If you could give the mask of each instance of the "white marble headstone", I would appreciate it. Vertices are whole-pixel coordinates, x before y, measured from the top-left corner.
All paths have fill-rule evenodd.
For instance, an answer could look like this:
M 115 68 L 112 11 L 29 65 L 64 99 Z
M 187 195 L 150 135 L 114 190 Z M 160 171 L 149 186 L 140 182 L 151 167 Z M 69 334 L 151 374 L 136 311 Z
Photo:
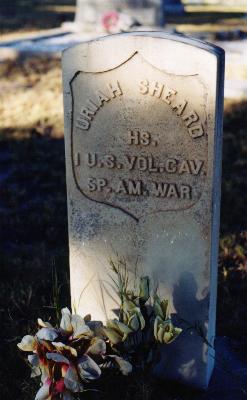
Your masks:
M 94 319 L 111 318 L 116 307 L 109 277 L 109 259 L 120 257 L 126 260 L 131 271 L 137 262 L 140 274 L 147 274 L 159 288 L 160 295 L 170 297 L 172 314 L 185 321 L 184 327 L 196 324 L 201 327 L 208 342 L 213 345 L 215 332 L 218 239 L 221 175 L 221 156 L 224 62 L 224 52 L 219 48 L 200 41 L 158 32 L 147 32 L 116 35 L 81 44 L 64 52 L 63 61 L 66 158 L 72 305 L 83 315 L 91 313 Z M 202 388 L 207 386 L 214 364 L 214 352 L 192 328 L 184 331 L 177 341 L 166 347 L 157 371 L 159 375 Z

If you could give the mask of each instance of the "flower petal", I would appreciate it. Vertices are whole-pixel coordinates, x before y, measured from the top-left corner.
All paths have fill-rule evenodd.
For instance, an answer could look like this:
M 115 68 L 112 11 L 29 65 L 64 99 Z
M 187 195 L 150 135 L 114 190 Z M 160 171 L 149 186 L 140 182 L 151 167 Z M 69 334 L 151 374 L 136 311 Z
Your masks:
M 70 310 L 66 307 L 61 310 L 61 314 L 64 315 L 66 314 L 71 316 L 71 314 Z
M 28 355 L 28 360 L 30 364 L 34 367 L 38 367 L 40 363 L 40 360 L 37 354 L 31 354 L 33 355 Z
M 44 384 L 39 390 L 36 395 L 35 400 L 47 400 L 51 398 L 50 395 L 49 391 L 50 385 L 48 384 Z
M 100 321 L 90 321 L 88 322 L 87 323 L 87 327 L 88 325 L 90 329 L 94 334 L 96 336 L 102 336 L 103 332 L 102 334 L 103 323 Z
M 23 351 L 34 351 L 36 346 L 36 341 L 34 337 L 35 336 L 27 335 L 23 337 L 21 342 L 17 344 L 18 348 Z
M 137 314 L 134 314 L 130 317 L 129 322 L 129 326 L 130 326 L 132 330 L 136 331 L 138 330 L 140 326 L 139 321 Z
M 162 311 L 164 320 L 165 319 L 169 318 L 168 317 L 168 311 L 169 301 L 167 299 L 163 299 L 160 304 Z
M 76 357 L 77 357 L 77 353 L 76 349 L 73 348 L 73 347 L 65 345 L 61 342 L 52 342 L 52 344 L 56 349 L 57 350 L 61 352 L 64 350 L 67 350 L 72 355 Z
M 99 367 L 93 359 L 86 355 L 85 355 L 79 359 L 77 366 L 80 377 L 84 380 L 92 380 L 97 379 L 100 377 L 101 373 L 101 371 Z
M 173 326 L 172 336 L 167 344 L 169 344 L 173 342 L 178 337 L 182 331 L 182 329 L 180 328 L 174 328 Z
M 130 363 L 126 360 L 121 357 L 113 355 L 112 355 L 108 357 L 110 357 L 114 359 L 118 365 L 121 372 L 124 376 L 127 376 L 132 373 L 132 368 L 133 370 L 131 363 Z
M 112 319 L 114 320 L 108 320 L 105 327 L 110 328 L 117 330 L 120 334 L 127 334 L 127 335 L 131 333 L 132 331 L 132 329 L 125 324 L 121 322 L 116 319 Z
M 53 328 L 51 324 L 49 322 L 45 322 L 40 318 L 38 318 L 38 324 L 40 327 L 47 328 Z
M 163 343 L 168 344 L 172 341 L 173 337 L 172 332 L 164 332 L 163 338 L 162 339 Z
M 75 393 L 84 391 L 83 390 L 83 385 L 79 382 L 77 373 L 75 369 L 76 368 L 70 367 L 66 373 L 64 379 L 64 383 L 67 389 Z
M 158 317 L 156 317 L 154 323 L 154 336 L 157 341 L 157 337 L 158 325 Z
M 116 345 L 117 344 L 121 342 L 122 342 L 123 337 L 115 330 L 108 328 L 103 328 L 103 331 L 104 333 L 111 343 Z
M 166 339 L 167 341 L 167 334 L 165 338 L 165 330 L 164 326 L 160 325 L 158 329 L 157 336 L 157 340 L 161 343 Z
M 55 393 L 63 393 L 65 389 L 64 380 L 65 379 L 61 379 L 59 380 L 55 383 L 55 387 L 54 389 Z
M 55 362 L 60 363 L 64 363 L 69 365 L 70 363 L 70 362 L 67 358 L 62 355 L 58 353 L 48 353 L 47 352 L 46 357 L 49 360 L 53 360 Z
M 76 315 L 72 315 L 71 319 L 71 323 L 73 330 L 73 338 L 77 338 L 83 335 L 86 335 L 91 334 L 90 328 L 86 325 L 84 320 L 81 316 L 74 314 Z
M 39 367 L 33 367 L 31 373 L 31 378 L 34 378 L 41 375 L 41 371 Z
M 140 278 L 140 290 L 139 294 L 140 300 L 144 302 L 145 303 L 147 302 L 150 296 L 150 280 L 148 276 L 145 276 Z
M 58 337 L 58 335 L 57 331 L 53 328 L 41 328 L 37 333 L 36 335 L 38 339 L 42 340 L 53 341 Z
M 41 382 L 44 383 L 50 378 L 50 373 L 48 365 L 43 365 L 41 362 L 40 366 L 41 374 Z
M 85 322 L 86 323 L 91 321 L 91 314 L 87 314 L 87 315 L 83 317 L 83 318 Z
M 61 310 L 62 316 L 62 318 L 60 324 L 60 328 L 67 332 L 71 333 L 73 330 L 71 323 L 71 314 L 69 309 L 68 308 L 64 308 Z
M 104 340 L 100 338 L 97 337 L 92 339 L 90 346 L 87 352 L 91 354 L 98 355 L 102 355 L 106 353 L 106 344 Z

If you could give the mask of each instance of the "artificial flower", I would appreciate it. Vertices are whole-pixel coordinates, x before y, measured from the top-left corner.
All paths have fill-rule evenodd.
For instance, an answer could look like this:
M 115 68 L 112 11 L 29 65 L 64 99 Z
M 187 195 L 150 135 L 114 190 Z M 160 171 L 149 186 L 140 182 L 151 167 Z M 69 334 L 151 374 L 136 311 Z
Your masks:
M 114 320 L 108 320 L 106 324 L 106 326 L 103 330 L 106 336 L 107 336 L 111 343 L 115 345 L 119 343 L 124 341 L 127 337 L 133 330 L 129 327 L 116 319 L 112 319 Z
M 124 324 L 128 326 L 132 331 L 143 330 L 145 326 L 145 320 L 142 314 L 138 303 L 138 299 L 137 298 L 135 302 L 126 298 L 125 298 L 123 302 L 123 320 Z
M 166 320 L 168 317 L 168 309 L 169 301 L 166 299 L 161 300 L 159 296 L 156 294 L 154 297 L 153 307 L 155 315 L 160 317 L 161 319 Z
M 159 316 L 157 316 L 154 323 L 154 336 L 157 341 L 164 344 L 169 344 L 173 342 L 180 334 L 183 330 L 180 328 L 175 327 L 170 319 L 164 320 L 166 321 L 162 320 Z

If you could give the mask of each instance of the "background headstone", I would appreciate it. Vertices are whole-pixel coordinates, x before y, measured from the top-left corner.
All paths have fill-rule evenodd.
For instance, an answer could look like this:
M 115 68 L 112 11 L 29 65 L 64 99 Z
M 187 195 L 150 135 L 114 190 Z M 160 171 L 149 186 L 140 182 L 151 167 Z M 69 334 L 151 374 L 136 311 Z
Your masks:
M 63 24 L 64 29 L 69 29 L 77 31 L 99 31 L 101 28 L 101 18 L 103 13 L 110 10 L 120 10 L 122 3 L 120 0 L 77 0 L 76 5 L 75 19 L 73 23 L 67 22 Z
M 125 258 L 131 276 L 137 263 L 140 274 L 148 274 L 159 287 L 160 295 L 170 298 L 173 315 L 183 321 L 184 332 L 177 341 L 166 347 L 157 371 L 159 375 L 202 388 L 207 386 L 214 364 L 214 352 L 198 333 L 200 331 L 207 341 L 213 345 L 215 332 L 215 323 L 221 163 L 221 142 L 223 97 L 224 59 L 223 50 L 199 41 L 157 32 L 124 34 L 95 40 L 66 50 L 63 57 L 65 128 L 69 227 L 71 287 L 72 305 L 82 314 L 91 313 L 96 320 L 114 317 L 114 311 L 117 307 L 111 285 L 109 259 Z M 196 326 L 198 332 L 190 328 Z
M 150 2 L 143 0 L 139 1 L 133 0 L 135 1 L 105 0 L 77 0 L 75 18 L 74 22 L 66 22 L 62 25 L 64 29 L 68 29 L 74 31 L 87 31 L 100 32 L 102 29 L 102 16 L 109 11 L 116 11 L 120 13 L 136 20 L 142 25 L 147 26 L 154 26 L 157 21 L 158 10 L 160 6 L 159 0 L 156 2 Z

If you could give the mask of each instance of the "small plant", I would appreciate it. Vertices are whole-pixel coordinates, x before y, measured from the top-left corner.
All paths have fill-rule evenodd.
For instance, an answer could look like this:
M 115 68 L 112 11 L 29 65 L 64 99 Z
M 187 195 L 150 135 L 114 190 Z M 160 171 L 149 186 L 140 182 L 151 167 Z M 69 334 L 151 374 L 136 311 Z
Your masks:
M 115 290 L 120 300 L 118 318 L 107 321 L 104 332 L 113 350 L 121 356 L 130 361 L 137 370 L 150 372 L 160 357 L 160 344 L 167 345 L 173 342 L 180 334 L 183 329 L 176 327 L 172 322 L 168 310 L 169 303 L 167 299 L 161 299 L 156 292 L 152 296 L 150 290 L 150 280 L 148 276 L 144 276 L 136 279 L 134 289 L 130 289 L 129 284 L 129 279 L 126 264 L 121 262 L 117 264 L 111 261 L 111 267 L 115 277 L 113 280 L 115 286 Z

